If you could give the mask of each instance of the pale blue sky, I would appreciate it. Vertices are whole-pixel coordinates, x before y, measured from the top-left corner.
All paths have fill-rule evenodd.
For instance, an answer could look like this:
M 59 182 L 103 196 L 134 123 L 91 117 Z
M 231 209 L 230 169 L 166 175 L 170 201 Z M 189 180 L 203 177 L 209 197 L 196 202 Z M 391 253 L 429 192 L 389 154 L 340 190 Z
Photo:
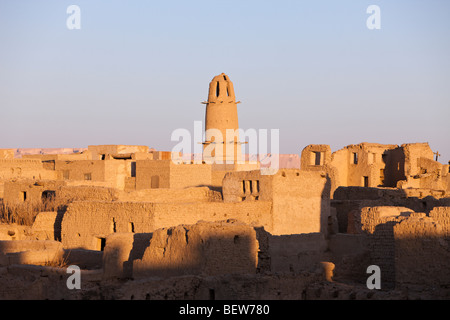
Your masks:
M 306 1 L 202 0 L 164 1 L 62 0 L 44 1 L 0 0 L 0 148 L 57 147 L 86 147 L 92 144 L 140 144 L 168 151 L 177 143 L 170 141 L 171 132 L 179 127 L 193 130 L 193 121 L 204 121 L 205 106 L 199 103 L 206 100 L 210 80 L 217 74 L 226 73 L 234 83 L 237 99 L 243 101 L 238 107 L 240 128 L 280 129 L 280 152 L 299 153 L 308 144 L 329 144 L 333 151 L 346 145 L 367 142 L 398 144 L 414 142 L 429 142 L 433 150 L 442 153 L 441 162 L 450 161 L 450 0 L 388 0 Z M 366 7 L 376 3 L 381 9 L 381 30 L 368 30 Z M 77 4 L 81 10 L 81 30 L 67 30 L 67 6 Z

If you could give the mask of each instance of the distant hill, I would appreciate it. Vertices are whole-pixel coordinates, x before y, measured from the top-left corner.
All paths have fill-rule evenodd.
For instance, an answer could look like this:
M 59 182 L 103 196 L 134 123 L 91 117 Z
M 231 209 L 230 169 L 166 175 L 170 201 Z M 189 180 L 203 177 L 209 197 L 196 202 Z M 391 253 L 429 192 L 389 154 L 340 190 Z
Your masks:
M 82 152 L 88 149 L 86 148 L 19 148 L 15 150 L 15 156 L 16 158 L 20 158 L 24 155 L 43 154 L 69 154 Z

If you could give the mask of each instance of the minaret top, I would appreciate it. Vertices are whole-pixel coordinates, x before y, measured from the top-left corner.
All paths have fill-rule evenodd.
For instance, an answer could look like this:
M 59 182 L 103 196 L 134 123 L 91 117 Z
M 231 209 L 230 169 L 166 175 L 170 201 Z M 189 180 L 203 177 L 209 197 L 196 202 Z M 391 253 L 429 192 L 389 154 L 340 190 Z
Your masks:
M 226 74 L 222 73 L 222 74 L 215 76 L 210 83 L 208 99 L 207 103 L 236 103 L 235 99 L 235 95 L 234 91 L 233 84 L 229 79 L 229 78 Z

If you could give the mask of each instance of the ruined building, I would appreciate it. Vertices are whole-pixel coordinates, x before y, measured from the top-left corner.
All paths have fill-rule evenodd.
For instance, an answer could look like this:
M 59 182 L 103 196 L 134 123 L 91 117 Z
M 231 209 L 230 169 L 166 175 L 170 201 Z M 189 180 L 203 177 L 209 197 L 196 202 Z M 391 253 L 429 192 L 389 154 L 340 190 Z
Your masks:
M 449 278 L 450 252 L 450 169 L 433 158 L 434 154 L 427 143 L 395 145 L 363 143 L 332 152 L 328 145 L 309 145 L 303 149 L 299 162 L 290 167 L 281 166 L 275 174 L 262 174 L 259 164 L 236 163 L 242 156 L 239 134 L 227 141 L 225 131 L 238 129 L 237 104 L 232 83 L 226 74 L 220 74 L 211 80 L 206 108 L 206 139 L 203 150 L 215 145 L 204 155 L 235 163 L 182 162 L 182 155 L 166 151 L 156 151 L 145 146 L 97 145 L 73 153 L 29 154 L 16 159 L 16 149 L 0 149 L 0 191 L 2 219 L 0 230 L 0 299 L 78 299 L 95 298 L 118 299 L 381 299 L 450 298 Z M 67 265 L 77 265 L 82 269 L 83 289 L 76 291 L 66 289 Z M 370 290 L 366 285 L 367 267 L 375 264 L 381 268 L 381 290 Z M 25 208 L 27 213 L 36 214 L 28 225 L 15 223 L 15 214 Z
M 301 169 L 308 171 L 322 171 L 327 173 L 331 179 L 332 193 L 339 187 L 347 187 L 351 186 L 370 187 L 396 188 L 401 189 L 410 194 L 414 192 L 422 197 L 426 195 L 435 195 L 439 197 L 445 196 L 450 187 L 449 165 L 444 165 L 435 160 L 433 152 L 427 143 L 418 143 L 398 145 L 387 145 L 372 143 L 362 143 L 358 145 L 351 145 L 332 153 L 328 145 L 309 145 L 302 150 L 301 157 Z

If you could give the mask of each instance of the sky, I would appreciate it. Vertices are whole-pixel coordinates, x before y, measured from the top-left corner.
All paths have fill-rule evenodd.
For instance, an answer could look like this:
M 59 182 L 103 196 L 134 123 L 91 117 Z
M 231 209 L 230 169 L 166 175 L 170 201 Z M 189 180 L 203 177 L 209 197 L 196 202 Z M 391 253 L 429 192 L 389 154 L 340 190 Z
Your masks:
M 161 150 L 170 150 L 178 143 L 170 140 L 175 129 L 194 130 L 194 121 L 204 121 L 208 87 L 214 76 L 225 72 L 234 84 L 238 108 L 240 127 L 245 130 L 279 129 L 279 152 L 297 154 L 308 144 L 329 144 L 332 151 L 363 142 L 394 144 L 428 142 L 433 150 L 441 154 L 440 163 L 450 161 L 450 0 L 342 0 L 271 0 L 192 0 L 188 1 L 46 0 L 0 0 L 0 148 L 79 148 L 100 144 L 146 145 Z M 369 29 L 366 22 L 372 14 L 366 10 L 371 4 L 380 7 L 380 29 Z M 73 17 L 67 9 L 71 4 L 80 7 L 80 29 L 69 29 L 66 22 Z

